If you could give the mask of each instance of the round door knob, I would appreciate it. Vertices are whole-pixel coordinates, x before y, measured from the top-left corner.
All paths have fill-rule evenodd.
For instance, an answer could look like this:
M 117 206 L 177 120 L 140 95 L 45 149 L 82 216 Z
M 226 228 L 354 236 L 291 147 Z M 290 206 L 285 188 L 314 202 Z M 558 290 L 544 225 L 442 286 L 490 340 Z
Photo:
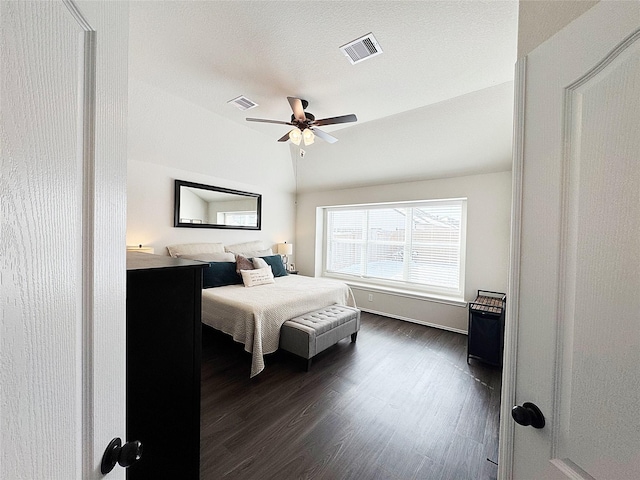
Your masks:
M 540 429 L 545 426 L 545 420 L 544 416 L 538 407 L 534 403 L 526 402 L 521 406 L 514 406 L 511 411 L 513 419 L 519 424 L 523 426 L 531 426 L 535 428 Z
M 121 449 L 118 456 L 118 464 L 123 467 L 126 468 L 132 465 L 137 462 L 141 458 L 142 454 L 142 443 L 136 440 L 134 441 L 130 441 L 124 444 Z
M 101 464 L 101 474 L 107 474 L 115 467 L 116 463 L 125 468 L 130 466 L 137 462 L 141 458 L 143 447 L 141 441 L 131 441 L 124 444 L 124 447 L 120 438 L 113 438 L 104 453 Z

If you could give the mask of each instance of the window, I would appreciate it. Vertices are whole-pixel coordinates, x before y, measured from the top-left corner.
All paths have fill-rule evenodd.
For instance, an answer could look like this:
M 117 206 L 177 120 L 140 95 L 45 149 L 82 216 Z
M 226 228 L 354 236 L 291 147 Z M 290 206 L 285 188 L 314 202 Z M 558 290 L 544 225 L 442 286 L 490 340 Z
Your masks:
M 428 201 L 378 204 L 338 207 L 328 207 L 324 209 L 324 221 L 325 253 L 323 274 L 361 283 L 369 283 L 459 298 L 463 297 L 466 208 L 466 198 Z
M 257 224 L 257 213 L 254 211 L 235 211 L 231 212 L 217 212 L 217 223 L 222 225 L 226 225 L 249 226 Z

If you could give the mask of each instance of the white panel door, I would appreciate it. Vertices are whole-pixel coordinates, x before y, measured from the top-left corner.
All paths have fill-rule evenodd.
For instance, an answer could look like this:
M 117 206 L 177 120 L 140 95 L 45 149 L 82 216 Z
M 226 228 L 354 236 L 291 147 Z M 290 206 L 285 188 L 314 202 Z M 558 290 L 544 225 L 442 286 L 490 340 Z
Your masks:
M 102 454 L 112 437 L 125 437 L 125 233 L 127 61 L 128 9 L 123 2 L 85 2 L 81 11 L 70 1 L 26 2 L 0 1 L 0 133 L 2 161 L 0 187 L 2 219 L 0 234 L 1 301 L 0 336 L 0 479 L 65 480 L 103 478 L 99 471 Z M 109 478 L 124 478 L 124 470 L 118 467 Z
M 640 478 L 640 310 L 640 2 L 601 2 L 531 53 L 518 68 L 524 94 L 523 114 L 518 120 L 523 135 L 516 137 L 517 150 L 523 152 L 521 166 L 517 153 L 514 177 L 521 180 L 521 205 L 516 202 L 514 250 L 518 254 L 513 265 L 510 298 L 514 300 L 507 337 L 501 448 L 501 478 L 530 479 L 557 478 L 622 480 Z M 511 418 L 511 406 L 534 402 L 547 419 L 543 429 L 516 425 Z

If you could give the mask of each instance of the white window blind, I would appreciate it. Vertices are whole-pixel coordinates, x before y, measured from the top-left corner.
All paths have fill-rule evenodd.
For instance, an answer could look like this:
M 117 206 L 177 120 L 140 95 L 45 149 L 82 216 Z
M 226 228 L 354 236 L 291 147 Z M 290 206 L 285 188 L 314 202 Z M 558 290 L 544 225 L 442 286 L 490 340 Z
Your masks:
M 466 199 L 447 200 L 340 207 L 328 207 L 325 211 L 325 275 L 443 294 L 459 296 L 463 294 Z

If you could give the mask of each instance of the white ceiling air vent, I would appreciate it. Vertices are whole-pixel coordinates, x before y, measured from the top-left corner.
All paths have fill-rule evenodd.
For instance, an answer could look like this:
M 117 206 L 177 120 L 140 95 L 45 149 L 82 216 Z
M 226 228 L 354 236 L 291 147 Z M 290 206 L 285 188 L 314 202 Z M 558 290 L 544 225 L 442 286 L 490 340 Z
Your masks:
M 340 49 L 349 60 L 351 64 L 355 64 L 383 53 L 382 49 L 372 33 L 370 33 L 364 36 L 346 44 L 340 47 Z
M 245 111 L 254 108 L 258 106 L 258 104 L 252 101 L 246 97 L 242 95 L 226 102 L 234 105 L 239 109 Z

